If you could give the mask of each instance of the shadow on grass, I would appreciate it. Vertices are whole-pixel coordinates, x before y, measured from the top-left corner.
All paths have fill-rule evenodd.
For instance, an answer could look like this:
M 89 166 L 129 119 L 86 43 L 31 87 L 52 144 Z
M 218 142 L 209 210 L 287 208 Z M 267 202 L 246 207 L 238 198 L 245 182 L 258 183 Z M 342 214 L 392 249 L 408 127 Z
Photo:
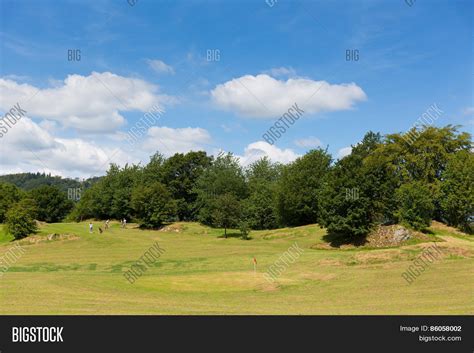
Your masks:
M 228 232 L 227 234 L 227 238 L 241 238 L 242 236 L 243 235 L 239 232 Z M 217 236 L 219 238 L 226 238 L 224 234 Z
M 352 237 L 348 237 L 347 235 L 338 233 L 328 233 L 322 237 L 323 240 L 330 244 L 331 248 L 332 247 L 338 248 L 344 245 L 362 246 L 366 244 L 367 243 L 366 236 Z
M 424 229 L 423 229 L 420 231 L 424 234 L 435 235 L 435 232 L 433 230 L 426 228 Z

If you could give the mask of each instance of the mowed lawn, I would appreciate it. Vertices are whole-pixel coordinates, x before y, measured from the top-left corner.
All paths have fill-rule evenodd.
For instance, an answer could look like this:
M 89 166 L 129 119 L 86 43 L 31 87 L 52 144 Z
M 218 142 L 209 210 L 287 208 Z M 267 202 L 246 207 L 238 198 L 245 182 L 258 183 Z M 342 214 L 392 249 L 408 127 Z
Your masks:
M 322 242 L 325 231 L 316 225 L 267 231 L 252 231 L 250 241 L 233 237 L 223 239 L 223 231 L 205 227 L 195 223 L 180 223 L 173 225 L 169 231 L 145 231 L 134 228 L 121 229 L 118 223 L 114 222 L 111 229 L 101 235 L 96 232 L 100 222 L 95 222 L 94 235 L 88 233 L 88 223 L 72 223 L 50 224 L 41 227 L 40 236 L 55 233 L 78 235 L 79 239 L 47 241 L 23 246 L 25 252 L 0 279 L 0 314 L 474 314 L 474 243 L 470 237 L 444 231 L 432 236 L 444 241 L 438 243 L 445 251 L 444 257 L 430 266 L 410 285 L 400 276 L 430 242 L 387 249 L 315 249 L 314 245 Z M 132 285 L 122 275 L 156 240 L 165 251 L 154 265 Z M 284 271 L 275 283 L 268 283 L 262 275 L 295 241 L 304 251 L 300 257 Z M 14 244 L 0 226 L 0 256 L 6 253 Z M 252 261 L 255 256 L 258 263 L 256 273 Z

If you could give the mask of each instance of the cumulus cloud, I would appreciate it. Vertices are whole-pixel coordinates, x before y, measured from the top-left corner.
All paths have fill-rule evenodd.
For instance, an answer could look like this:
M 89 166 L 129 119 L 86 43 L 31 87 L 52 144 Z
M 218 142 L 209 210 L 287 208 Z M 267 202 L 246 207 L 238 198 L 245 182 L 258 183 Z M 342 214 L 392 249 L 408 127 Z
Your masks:
M 95 175 L 103 175 L 108 168 L 109 163 L 125 164 L 131 157 L 120 148 L 101 147 L 94 143 L 78 138 L 57 138 L 27 117 L 22 117 L 0 140 L 0 174 L 30 171 L 40 171 L 57 175 L 75 177 L 89 177 Z
M 352 147 L 346 147 L 339 149 L 337 155 L 338 158 L 341 159 L 351 154 L 352 150 Z
M 69 75 L 61 85 L 50 88 L 40 88 L 27 84 L 20 84 L 12 80 L 0 78 L 0 109 L 6 111 L 19 101 L 21 107 L 27 111 L 29 116 L 36 117 L 59 122 L 63 127 L 74 128 L 81 131 L 104 132 L 112 131 L 125 124 L 125 120 L 120 111 L 137 111 L 146 112 L 154 106 L 158 106 L 175 102 L 174 97 L 158 94 L 159 87 L 137 78 L 127 78 L 108 72 L 101 73 L 93 72 L 90 76 Z
M 303 138 L 295 140 L 294 142 L 298 147 L 305 148 L 314 148 L 322 146 L 322 141 L 315 137 L 309 137 L 307 138 Z
M 150 67 L 157 73 L 174 74 L 175 72 L 172 66 L 168 65 L 162 61 L 160 60 L 154 60 L 148 59 L 147 62 Z
M 243 156 L 237 156 L 240 160 L 241 165 L 246 166 L 266 156 L 273 162 L 279 162 L 285 164 L 293 161 L 300 156 L 290 149 L 281 149 L 275 146 L 263 141 L 258 141 L 250 144 L 245 148 Z
M 175 153 L 185 153 L 190 151 L 207 150 L 207 144 L 211 142 L 211 137 L 208 131 L 199 127 L 194 128 L 190 127 L 182 128 L 156 127 L 151 127 L 148 131 L 147 136 L 142 145 L 144 149 L 150 152 L 154 152 L 159 151 L 168 156 L 172 155 Z
M 291 78 L 285 81 L 276 79 L 266 74 L 260 74 L 256 76 L 246 75 L 218 85 L 210 92 L 212 101 L 218 108 L 234 112 L 239 115 L 256 118 L 274 118 L 280 116 L 292 105 L 296 102 L 308 114 L 312 114 L 325 111 L 335 111 L 351 109 L 356 102 L 366 100 L 366 95 L 362 89 L 354 83 L 332 84 L 325 81 L 318 81 L 302 78 Z

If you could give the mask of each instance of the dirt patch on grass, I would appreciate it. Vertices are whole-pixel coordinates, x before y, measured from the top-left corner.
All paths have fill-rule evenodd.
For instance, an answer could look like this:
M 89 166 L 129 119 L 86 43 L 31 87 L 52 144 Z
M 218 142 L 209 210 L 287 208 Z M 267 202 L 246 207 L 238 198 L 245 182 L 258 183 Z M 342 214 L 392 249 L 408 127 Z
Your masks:
M 445 236 L 441 238 L 445 241 L 435 243 L 436 247 L 439 248 L 441 253 L 443 257 L 456 257 L 469 258 L 474 257 L 474 247 L 470 245 L 468 241 L 449 236 Z M 421 253 L 435 244 L 431 242 L 427 242 L 425 243 L 417 244 L 412 246 L 404 247 L 407 249 L 419 249 Z
M 384 251 L 370 252 L 358 253 L 353 256 L 349 261 L 349 263 L 354 264 L 359 264 L 363 265 L 368 264 L 376 264 L 388 262 L 407 260 L 409 259 L 410 255 L 401 251 L 396 251 L 390 250 L 392 251 Z
M 311 249 L 320 250 L 335 250 L 336 248 L 331 246 L 329 243 L 317 243 L 310 246 Z
M 164 227 L 159 230 L 159 231 L 164 232 L 169 232 L 180 233 L 184 231 L 185 229 L 185 227 L 181 224 L 173 224 L 165 226 Z
M 330 280 L 336 277 L 336 274 L 332 273 L 304 273 L 300 275 L 300 278 L 307 280 L 326 281 Z
M 46 223 L 48 222 L 46 222 L 35 220 L 35 222 L 38 228 L 42 227 L 48 224 Z
M 294 237 L 294 234 L 283 232 L 279 233 L 273 232 L 272 233 L 263 235 L 262 238 L 266 240 L 278 239 L 285 238 Z
M 46 235 L 48 236 L 41 235 L 37 235 L 29 236 L 25 238 L 18 241 L 20 245 L 28 245 L 41 243 L 46 242 L 59 241 L 76 240 L 80 238 L 77 235 L 73 234 L 63 234 L 54 233 L 50 234 Z
M 474 257 L 474 251 L 471 249 L 464 248 L 456 246 L 443 246 L 441 247 L 440 247 L 442 254 L 443 257 L 452 258 L 470 258 Z
M 268 292 L 272 292 L 280 290 L 280 287 L 278 283 L 277 282 L 271 283 L 267 281 L 257 285 L 256 287 L 257 291 Z
M 335 259 L 327 258 L 325 259 L 323 259 L 318 262 L 318 265 L 327 266 L 341 266 L 345 264 L 341 261 Z
M 445 254 L 449 257 L 453 257 L 470 258 L 474 257 L 474 251 L 462 248 L 456 247 L 447 247 L 445 251 Z
M 460 235 L 469 235 L 453 227 L 447 225 L 443 223 L 433 220 L 429 228 L 436 231 L 436 230 L 446 232 L 452 233 Z

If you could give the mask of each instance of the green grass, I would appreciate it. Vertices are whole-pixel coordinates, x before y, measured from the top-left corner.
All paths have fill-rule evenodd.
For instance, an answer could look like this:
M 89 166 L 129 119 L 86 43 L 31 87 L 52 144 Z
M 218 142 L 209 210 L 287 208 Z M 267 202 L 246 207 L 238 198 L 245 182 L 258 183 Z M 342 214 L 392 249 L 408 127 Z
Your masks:
M 0 244 L 7 243 L 13 240 L 13 236 L 10 236 L 12 235 L 6 233 L 4 225 L 0 224 Z
M 48 241 L 23 246 L 26 252 L 0 279 L 0 314 L 474 314 L 474 242 L 446 233 L 437 235 L 444 241 L 436 244 L 445 248 L 447 256 L 432 265 L 410 286 L 400 276 L 427 244 L 411 244 L 399 248 L 379 249 L 331 250 L 311 249 L 311 245 L 322 242 L 325 231 L 316 225 L 267 231 L 252 231 L 250 241 L 232 237 L 224 239 L 222 230 L 207 228 L 195 223 L 180 223 L 181 232 L 146 231 L 135 229 L 121 229 L 116 222 L 105 234 L 89 234 L 87 223 L 72 223 L 50 224 L 41 227 L 39 236 L 53 233 L 76 234 L 80 239 Z M 122 275 L 156 240 L 165 251 L 155 265 L 133 284 L 128 283 Z M 283 272 L 275 284 L 269 284 L 262 275 L 295 241 L 305 252 Z M 14 245 L 0 227 L 0 257 Z M 258 260 L 257 273 L 253 268 L 253 256 Z M 95 231 L 100 223 L 95 223 Z

